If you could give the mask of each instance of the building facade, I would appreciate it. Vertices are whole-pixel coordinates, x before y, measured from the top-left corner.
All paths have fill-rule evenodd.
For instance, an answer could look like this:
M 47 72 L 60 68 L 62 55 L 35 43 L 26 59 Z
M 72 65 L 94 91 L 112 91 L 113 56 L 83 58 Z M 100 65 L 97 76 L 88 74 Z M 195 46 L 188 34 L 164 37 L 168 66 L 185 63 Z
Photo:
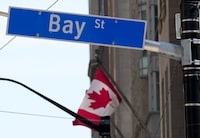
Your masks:
M 160 84 L 161 92 L 160 90 L 161 98 L 161 107 L 162 111 L 161 116 L 161 127 L 160 129 L 162 138 L 182 138 L 180 137 L 184 138 L 185 136 L 184 119 L 184 101 L 182 68 L 181 62 L 180 62 L 167 58 L 160 57 L 159 61 L 160 69 Z M 181 43 L 176 39 L 175 28 L 175 13 L 178 13 L 180 10 L 180 4 L 181 0 L 174 1 L 172 0 L 160 0 L 158 4 L 159 6 L 159 13 L 160 21 L 159 40 L 176 44 L 177 44 Z
M 184 138 L 184 119 L 183 94 L 181 63 L 148 51 L 108 47 L 97 45 L 90 45 L 90 56 L 91 60 L 89 68 L 89 75 L 91 79 L 95 71 L 95 63 L 97 59 L 100 61 L 110 74 L 125 96 L 127 98 L 128 102 L 124 99 L 116 111 L 111 117 L 111 137 L 114 138 Z M 166 0 L 93 0 L 89 0 L 90 14 L 133 19 L 147 20 L 147 28 L 146 39 L 149 39 L 157 41 L 164 41 L 178 44 L 178 41 L 175 39 L 174 14 L 179 11 L 179 7 L 180 1 Z M 99 134 L 96 132 L 92 132 L 92 138 L 100 138 Z

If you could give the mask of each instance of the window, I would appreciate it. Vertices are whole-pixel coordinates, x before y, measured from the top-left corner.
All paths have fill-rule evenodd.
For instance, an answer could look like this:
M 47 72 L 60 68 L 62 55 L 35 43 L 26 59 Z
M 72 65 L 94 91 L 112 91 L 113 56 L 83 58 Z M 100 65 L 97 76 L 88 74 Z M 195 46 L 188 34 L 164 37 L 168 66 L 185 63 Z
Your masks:
M 151 82 L 150 86 L 151 86 L 149 94 L 149 101 L 150 99 L 149 103 L 150 102 L 149 106 L 150 112 L 156 112 L 160 111 L 160 92 L 159 88 L 160 90 L 159 83 L 159 72 L 157 71 L 153 71 L 151 74 L 151 78 L 149 78 L 150 80 L 150 84 Z
M 159 72 L 156 72 L 156 111 L 160 111 L 160 89 L 159 76 Z
M 148 62 L 147 51 L 144 51 L 139 61 L 140 76 L 142 78 L 149 76 L 148 75 Z
M 139 0 L 139 2 L 138 6 L 140 10 L 140 15 L 141 19 L 145 20 L 147 18 L 146 11 L 147 7 L 147 3 L 146 0 Z

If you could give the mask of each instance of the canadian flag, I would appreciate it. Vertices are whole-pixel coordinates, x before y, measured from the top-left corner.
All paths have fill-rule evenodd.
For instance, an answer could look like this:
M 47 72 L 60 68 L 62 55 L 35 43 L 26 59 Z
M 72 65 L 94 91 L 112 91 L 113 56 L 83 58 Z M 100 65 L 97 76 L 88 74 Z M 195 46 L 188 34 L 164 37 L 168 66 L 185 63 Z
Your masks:
M 101 124 L 100 123 L 100 118 L 104 116 L 110 116 L 114 111 L 117 107 L 121 101 L 121 98 L 116 90 L 108 79 L 105 75 L 100 67 L 97 70 L 93 80 L 92 79 L 91 85 L 86 94 L 78 110 L 78 114 L 83 117 L 87 119 L 97 125 Z M 81 125 L 88 126 L 81 121 L 82 120 L 75 119 L 77 120 L 73 121 L 73 125 Z

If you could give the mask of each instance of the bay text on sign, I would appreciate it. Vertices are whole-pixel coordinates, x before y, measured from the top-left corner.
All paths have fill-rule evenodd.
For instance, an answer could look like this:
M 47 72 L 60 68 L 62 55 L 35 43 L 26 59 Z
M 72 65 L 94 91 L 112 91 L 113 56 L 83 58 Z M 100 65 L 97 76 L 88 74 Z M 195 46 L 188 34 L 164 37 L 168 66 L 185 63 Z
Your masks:
M 108 46 L 122 47 L 135 48 L 143 48 L 145 36 L 146 28 L 146 22 L 144 21 L 126 19 L 100 16 L 85 15 L 81 15 L 64 13 L 49 11 L 37 10 L 18 8 L 11 7 L 9 11 L 9 17 L 8 21 L 7 34 L 16 35 L 35 37 L 55 39 L 72 41 L 79 42 L 83 42 L 93 44 L 98 44 Z

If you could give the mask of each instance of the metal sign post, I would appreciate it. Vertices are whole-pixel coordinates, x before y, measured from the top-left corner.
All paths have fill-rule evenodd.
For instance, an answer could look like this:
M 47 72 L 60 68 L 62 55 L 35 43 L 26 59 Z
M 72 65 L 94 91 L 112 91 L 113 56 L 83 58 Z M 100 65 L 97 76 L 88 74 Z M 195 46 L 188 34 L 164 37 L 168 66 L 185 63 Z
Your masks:
M 182 26 L 181 42 L 184 49 L 184 57 L 183 72 L 184 81 L 185 109 L 185 116 L 186 134 L 186 138 L 196 138 L 200 137 L 200 37 L 199 16 L 199 3 L 200 1 L 194 0 L 182 0 L 181 7 L 181 28 Z

